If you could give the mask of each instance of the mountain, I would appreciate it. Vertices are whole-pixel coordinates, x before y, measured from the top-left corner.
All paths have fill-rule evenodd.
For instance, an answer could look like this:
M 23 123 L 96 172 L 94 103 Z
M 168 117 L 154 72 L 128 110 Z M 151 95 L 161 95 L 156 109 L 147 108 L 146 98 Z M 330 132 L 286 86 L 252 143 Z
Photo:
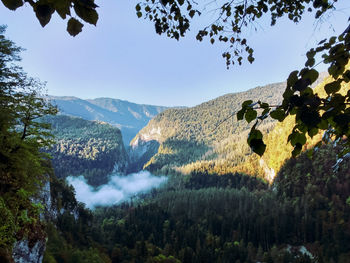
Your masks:
M 194 107 L 182 109 L 168 109 L 158 115 L 145 126 L 130 143 L 130 157 L 131 163 L 130 168 L 135 170 L 143 168 L 153 171 L 159 171 L 166 172 L 170 170 L 175 170 L 187 174 L 195 170 L 207 171 L 219 174 L 224 174 L 230 172 L 242 172 L 258 176 L 262 176 L 269 180 L 274 176 L 273 171 L 266 164 L 263 159 L 259 159 L 251 153 L 246 141 L 249 130 L 252 124 L 248 125 L 246 121 L 237 121 L 236 112 L 240 109 L 243 102 L 247 100 L 262 101 L 274 105 L 281 103 L 286 84 L 282 82 L 258 87 L 244 92 L 227 94 Z M 259 128 L 267 133 L 272 130 L 276 122 L 268 117 Z M 325 74 L 321 74 L 315 85 L 321 82 Z
M 119 128 L 123 135 L 123 141 L 125 145 L 128 145 L 130 141 L 149 121 L 151 119 L 158 114 L 169 107 L 160 106 L 146 105 L 133 103 L 123 100 L 108 98 L 101 98 L 85 100 L 74 97 L 68 97 L 49 96 L 53 103 L 57 105 L 61 114 L 79 117 L 88 120 L 95 120 L 109 123 Z
M 246 144 L 247 132 L 250 126 L 245 122 L 237 122 L 235 114 L 240 108 L 242 103 L 248 99 L 265 101 L 272 104 L 277 104 L 281 102 L 282 94 L 286 83 L 282 82 L 255 88 L 244 92 L 228 94 L 206 102 L 194 107 L 182 109 L 168 109 L 158 115 L 148 123 L 148 125 L 141 130 L 131 142 L 130 156 L 133 167 L 139 168 L 143 167 L 153 171 L 167 168 L 180 167 L 185 168 L 186 165 L 197 162 L 207 162 L 213 160 L 225 160 L 225 163 L 229 165 L 233 164 L 237 165 L 245 160 L 250 151 Z M 266 129 L 271 129 L 273 121 L 268 119 L 266 122 Z M 232 115 L 233 117 L 227 118 Z
M 169 109 L 155 117 L 132 141 L 131 154 L 135 167 L 142 164 L 147 169 L 157 171 L 192 171 L 186 175 L 171 174 L 166 185 L 124 203 L 88 210 L 74 199 L 74 190 L 61 180 L 52 180 L 51 185 L 51 195 L 57 217 L 47 225 L 48 239 L 43 262 L 175 262 L 288 262 L 292 263 L 309 262 L 349 262 L 350 250 L 350 153 L 339 159 L 342 146 L 333 143 L 317 147 L 311 160 L 306 150 L 295 158 L 289 158 L 291 149 L 286 143 L 288 134 L 294 123 L 292 116 L 277 124 L 269 119 L 263 129 L 268 133 L 265 137 L 268 147 L 262 162 L 257 161 L 248 149 L 246 141 L 248 124 L 225 119 L 239 109 L 241 102 L 247 98 L 267 100 L 271 103 L 279 103 L 284 83 L 257 88 L 245 93 L 229 94 L 189 109 Z M 78 139 L 99 136 L 105 142 L 106 130 L 110 125 L 90 122 L 80 125 L 77 118 L 58 116 L 57 132 L 63 137 Z M 240 169 L 249 169 L 253 171 L 278 167 L 274 181 L 270 184 L 265 180 L 234 171 Z M 74 147 L 76 156 L 89 143 L 83 142 Z M 319 95 L 329 79 L 314 89 Z M 349 92 L 349 84 L 345 84 L 341 92 Z M 308 146 L 314 147 L 311 139 Z
M 292 131 L 295 124 L 295 116 L 289 116 L 282 122 L 277 124 L 275 128 L 266 136 L 265 141 L 267 146 L 263 157 L 266 162 L 267 166 L 275 171 L 279 171 L 286 161 L 292 157 L 291 153 L 293 149 L 292 145 L 286 142 L 289 135 Z M 314 89 L 314 92 L 318 94 L 322 99 L 327 97 L 324 86 L 335 80 L 331 76 L 327 76 Z M 323 134 L 322 130 L 312 138 L 307 135 L 307 142 L 304 146 L 304 151 L 311 148 L 322 139 Z M 343 83 L 339 92 L 344 95 L 350 90 L 350 83 Z
M 120 130 L 112 125 L 95 121 L 88 121 L 80 118 L 61 115 L 48 117 L 43 120 L 52 125 L 52 132 L 55 137 L 56 143 L 53 147 L 46 151 L 52 156 L 52 163 L 55 173 L 58 178 L 64 178 L 68 176 L 76 176 L 83 175 L 91 185 L 100 185 L 106 183 L 108 179 L 108 175 L 112 172 L 125 172 L 128 162 L 128 157 L 122 140 L 122 136 Z

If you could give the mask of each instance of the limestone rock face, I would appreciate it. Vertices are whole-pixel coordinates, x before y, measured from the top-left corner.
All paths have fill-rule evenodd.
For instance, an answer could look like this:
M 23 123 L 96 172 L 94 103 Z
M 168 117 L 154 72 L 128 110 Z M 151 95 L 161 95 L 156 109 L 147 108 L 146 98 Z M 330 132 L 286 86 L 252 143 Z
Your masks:
M 148 138 L 146 139 L 141 136 L 139 136 L 133 143 L 129 149 L 129 155 L 130 161 L 128 169 L 128 172 L 136 172 L 143 169 L 144 164 L 145 164 L 150 160 L 152 156 L 156 154 L 160 145 L 160 144 L 157 140 Z
M 15 263 L 41 263 L 43 259 L 44 254 L 46 247 L 46 241 L 45 237 L 40 238 L 42 239 L 37 240 L 34 244 L 30 243 L 27 239 L 20 240 L 15 243 L 12 252 L 12 257 Z M 51 193 L 51 189 L 49 180 L 47 180 L 42 189 L 39 196 L 33 201 L 38 202 L 44 205 L 44 211 L 40 215 L 40 220 L 45 221 L 54 219 L 57 217 L 57 213 L 56 209 L 52 206 Z
M 17 242 L 16 242 L 14 246 L 12 256 L 13 256 L 13 260 L 17 263 L 41 263 L 42 261 L 46 246 L 46 240 L 40 240 L 35 243 L 34 246 L 30 247 L 28 241 L 26 240 L 21 240 Z

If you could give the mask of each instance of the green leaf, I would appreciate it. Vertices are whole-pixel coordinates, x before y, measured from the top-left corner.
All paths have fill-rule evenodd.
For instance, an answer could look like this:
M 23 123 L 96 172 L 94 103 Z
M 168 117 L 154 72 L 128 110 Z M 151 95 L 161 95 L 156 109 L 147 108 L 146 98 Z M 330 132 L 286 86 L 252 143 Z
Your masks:
M 59 15 L 60 15 L 62 19 L 66 19 L 66 16 L 69 15 L 70 15 L 70 2 L 67 0 L 63 0 L 59 1 L 53 1 L 54 8 Z
M 349 126 L 350 122 L 350 115 L 348 114 L 339 114 L 334 117 L 334 121 L 338 124 L 337 125 L 345 129 Z
M 300 154 L 300 153 L 302 149 L 302 145 L 298 143 L 294 146 L 294 148 L 292 152 L 292 156 L 295 157 Z
M 313 128 L 309 130 L 308 133 L 308 134 L 311 138 L 317 134 L 318 134 L 318 128 Z
M 245 112 L 246 112 L 246 108 L 243 108 L 237 112 L 237 120 L 243 120 Z
M 315 151 L 313 147 L 311 150 L 310 148 L 307 152 L 307 157 L 310 159 L 312 159 L 314 152 Z
M 289 140 L 292 146 L 296 146 L 297 144 L 304 145 L 306 142 L 306 137 L 304 133 L 301 133 L 297 131 L 293 131 L 288 137 L 288 142 Z
M 86 22 L 91 24 L 96 25 L 96 24 L 98 20 L 98 14 L 95 9 L 87 6 L 78 4 L 78 2 L 75 2 L 74 7 L 74 9 L 77 15 Z
M 313 69 L 312 69 L 310 70 L 309 70 L 305 73 L 303 75 L 303 79 L 308 79 L 310 82 L 311 83 L 315 82 L 319 76 L 319 74 L 317 70 Z
M 321 121 L 321 119 L 318 111 L 307 108 L 308 109 L 303 109 L 300 114 L 300 119 L 303 123 L 309 127 L 316 128 L 317 126 Z
M 293 89 L 297 91 L 302 91 L 306 89 L 310 83 L 311 82 L 307 79 L 301 79 L 297 80 L 293 86 Z
M 347 84 L 350 80 L 350 70 L 347 70 L 343 75 L 344 80 Z
M 326 84 L 324 88 L 325 90 L 328 95 L 335 93 L 339 91 L 341 87 L 341 80 L 336 80 L 338 81 L 334 81 L 330 83 Z
M 287 87 L 291 87 L 294 86 L 294 85 L 298 79 L 298 73 L 300 72 L 296 70 L 296 71 L 291 72 L 287 80 Z
M 328 121 L 324 119 L 323 119 L 322 119 L 320 123 L 318 124 L 318 128 L 324 130 L 326 130 L 328 127 Z M 323 116 L 322 116 L 322 118 L 325 118 Z
M 284 92 L 283 95 L 284 101 L 283 99 L 282 105 L 283 107 L 289 104 L 289 100 L 290 98 L 294 93 L 294 91 L 289 87 L 287 87 Z
M 67 30 L 70 35 L 74 37 L 75 36 L 81 32 L 83 27 L 83 24 L 76 19 L 71 17 L 67 24 Z
M 264 119 L 266 118 L 264 116 L 268 114 L 270 110 L 270 108 L 266 108 L 266 110 L 265 108 L 261 115 L 262 117 L 263 115 Z M 266 117 L 268 117 L 267 115 Z
M 259 130 L 253 129 L 252 129 L 249 134 L 247 141 L 249 145 L 253 152 L 257 153 L 260 157 L 261 156 L 264 154 L 266 147 L 262 139 L 262 134 Z
M 244 101 L 242 104 L 242 108 L 246 107 L 252 104 L 254 102 L 251 100 L 246 100 L 248 101 Z
M 252 120 L 256 119 L 257 115 L 257 111 L 252 109 L 253 108 L 248 108 L 246 112 L 245 117 L 246 120 L 249 124 Z
M 313 67 L 315 63 L 315 59 L 313 58 L 309 58 L 305 64 L 306 67 Z
M 189 15 L 192 19 L 194 17 L 195 13 L 194 9 L 193 11 L 192 9 L 189 13 Z
M 52 6 L 47 4 L 43 1 L 37 1 L 35 5 L 34 10 L 39 21 L 42 27 L 45 27 L 49 22 L 51 18 L 51 17 L 55 10 Z
M 247 60 L 250 61 L 248 62 L 252 64 L 254 62 L 255 58 L 251 55 L 250 54 L 247 58 Z
M 274 119 L 279 120 L 277 121 L 282 122 L 285 118 L 285 112 L 281 109 L 277 109 L 273 111 L 270 114 L 270 116 Z
M 266 109 L 270 108 L 269 107 L 269 104 L 267 103 L 262 103 L 260 102 L 259 104 L 261 108 Z
M 9 9 L 14 11 L 15 10 L 19 7 L 21 7 L 23 5 L 23 1 L 21 0 L 2 0 L 3 5 Z
M 252 128 L 248 136 L 248 144 L 250 144 L 250 141 L 253 139 L 262 139 L 263 137 L 263 136 L 260 130 L 258 130 L 254 128 Z

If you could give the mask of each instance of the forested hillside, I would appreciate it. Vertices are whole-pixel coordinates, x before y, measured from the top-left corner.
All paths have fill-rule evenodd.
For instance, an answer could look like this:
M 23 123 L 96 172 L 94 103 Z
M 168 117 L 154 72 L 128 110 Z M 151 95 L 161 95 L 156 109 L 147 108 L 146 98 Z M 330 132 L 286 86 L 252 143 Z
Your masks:
M 150 119 L 166 109 L 168 107 L 139 104 L 133 103 L 123 100 L 108 98 L 101 98 L 84 100 L 74 97 L 65 97 L 51 96 L 50 98 L 53 103 L 57 105 L 60 112 L 65 115 L 80 117 L 86 120 L 95 120 L 109 123 L 121 129 L 123 136 L 123 141 L 126 146 L 129 145 L 130 140 L 136 135 L 138 131 L 144 127 L 148 123 Z
M 68 176 L 74 176 L 83 175 L 91 185 L 100 185 L 107 182 L 107 177 L 112 171 L 121 172 L 125 172 L 128 161 L 128 157 L 122 141 L 122 136 L 119 129 L 108 124 L 94 121 L 89 121 L 79 118 L 59 115 L 45 118 L 44 121 L 51 124 L 52 132 L 55 137 L 56 142 L 54 146 L 46 151 L 52 155 L 52 163 L 55 173 L 58 178 L 65 178 Z
M 252 89 L 246 92 L 225 95 L 192 108 L 184 109 L 169 109 L 160 114 L 149 123 L 131 142 L 131 161 L 136 162 L 140 152 L 147 152 L 149 162 L 144 162 L 145 156 L 141 161 L 146 169 L 153 171 L 169 172 L 175 170 L 187 174 L 193 171 L 203 171 L 220 174 L 239 172 L 261 177 L 271 181 L 283 162 L 290 157 L 291 148 L 287 146 L 287 137 L 293 124 L 293 117 L 289 117 L 275 128 L 276 121 L 267 118 L 260 127 L 266 134 L 274 130 L 271 136 L 267 138 L 268 148 L 266 155 L 261 159 L 252 153 L 246 142 L 250 126 L 244 121 L 237 121 L 236 112 L 240 109 L 242 102 L 248 99 L 255 101 L 261 100 L 277 106 L 282 99 L 285 83 L 278 83 Z M 329 77 L 323 82 L 323 78 L 327 76 L 324 72 L 314 84 L 314 89 L 318 84 L 317 92 L 323 89 L 324 85 L 330 81 Z M 153 156 L 146 150 L 148 145 L 154 145 L 156 141 L 159 145 L 158 151 L 153 152 Z M 280 154 L 273 154 L 276 147 Z M 279 166 L 272 165 L 279 161 Z M 136 157 L 132 159 L 134 151 Z
M 92 257 L 97 262 L 181 262 L 185 263 L 204 262 L 278 262 L 285 263 L 330 262 L 347 263 L 349 258 L 350 230 L 350 184 L 350 159 L 344 159 L 335 172 L 333 166 L 339 149 L 329 144 L 316 151 L 311 161 L 304 152 L 300 157 L 286 162 L 277 176 L 272 188 L 259 179 L 239 174 L 228 174 L 221 176 L 205 173 L 193 173 L 187 176 L 173 176 L 165 188 L 155 191 L 141 199 L 110 207 L 97 209 L 83 221 L 75 219 L 70 213 L 59 217 L 59 228 L 49 227 L 48 249 L 43 262 L 90 262 Z M 92 226 L 86 229 L 86 224 Z
M 295 124 L 295 116 L 289 116 L 282 122 L 277 124 L 275 128 L 269 134 L 265 139 L 267 146 L 266 151 L 263 158 L 268 166 L 275 171 L 279 171 L 284 162 L 292 157 L 292 152 L 293 148 L 290 143 L 287 143 L 288 137 L 292 130 Z M 320 131 L 315 134 L 313 138 L 307 135 L 306 142 L 304 146 L 304 150 L 309 149 L 313 147 L 323 139 L 321 138 L 325 135 Z M 334 79 L 330 76 L 327 76 L 321 83 L 314 88 L 314 93 L 318 94 L 322 98 L 326 98 L 326 93 L 324 87 Z M 340 94 L 346 94 L 350 89 L 350 83 L 343 83 L 339 91 Z M 346 120 L 344 120 L 344 125 L 346 125 Z
M 228 94 L 191 108 L 181 109 L 169 109 L 163 112 L 150 121 L 148 125 L 140 131 L 138 135 L 131 141 L 132 150 L 138 151 L 143 142 L 156 141 L 160 143 L 160 147 L 153 157 L 145 164 L 145 168 L 152 170 L 158 170 L 166 167 L 181 166 L 198 160 L 227 159 L 227 155 L 231 156 L 234 163 L 240 163 L 250 151 L 242 141 L 244 137 L 243 133 L 250 127 L 245 122 L 237 122 L 235 116 L 227 118 L 238 111 L 241 106 L 242 102 L 250 98 L 256 99 L 263 98 L 272 103 L 279 103 L 281 100 L 284 83 L 278 83 L 252 89 L 246 92 Z

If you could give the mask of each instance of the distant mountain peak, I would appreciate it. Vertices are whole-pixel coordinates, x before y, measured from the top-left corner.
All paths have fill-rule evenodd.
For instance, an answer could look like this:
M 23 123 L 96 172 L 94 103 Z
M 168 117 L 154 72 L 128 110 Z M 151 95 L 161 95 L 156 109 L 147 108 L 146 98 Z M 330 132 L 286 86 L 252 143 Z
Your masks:
M 105 122 L 115 126 L 121 129 L 123 137 L 123 141 L 125 145 L 129 145 L 130 140 L 136 135 L 139 130 L 146 126 L 148 121 L 169 107 L 142 104 L 138 104 L 124 100 L 105 97 L 84 100 L 73 96 L 48 96 L 58 108 L 60 113 L 66 115 L 79 117 L 84 119 Z

